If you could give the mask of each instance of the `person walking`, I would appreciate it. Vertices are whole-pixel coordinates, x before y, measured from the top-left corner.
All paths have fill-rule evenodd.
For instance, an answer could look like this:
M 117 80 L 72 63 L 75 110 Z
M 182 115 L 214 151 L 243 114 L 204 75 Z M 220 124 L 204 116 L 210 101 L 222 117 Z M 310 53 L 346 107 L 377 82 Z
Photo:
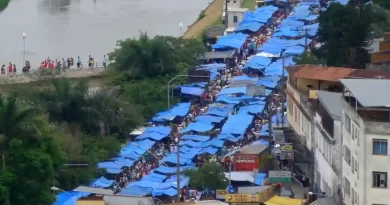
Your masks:
M 107 60 L 106 55 L 104 55 L 103 60 L 103 66 L 105 70 L 107 65 Z
M 17 71 L 16 66 L 17 65 L 13 64 L 13 76 L 16 76 Z
M 78 56 L 77 63 L 77 68 L 80 69 L 81 69 L 81 61 L 80 56 Z
M 11 77 L 12 77 L 12 73 L 13 67 L 11 62 L 9 62 L 8 69 L 8 76 Z

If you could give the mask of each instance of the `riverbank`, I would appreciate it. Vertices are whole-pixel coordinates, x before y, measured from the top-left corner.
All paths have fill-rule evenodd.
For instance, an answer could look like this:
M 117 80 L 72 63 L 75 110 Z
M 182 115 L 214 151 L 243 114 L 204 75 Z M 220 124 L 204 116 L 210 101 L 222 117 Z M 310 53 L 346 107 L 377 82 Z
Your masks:
M 204 11 L 204 17 L 200 19 L 195 21 L 192 25 L 190 25 L 185 33 L 184 32 L 183 38 L 189 39 L 190 38 L 196 38 L 202 35 L 205 30 L 215 22 L 222 17 L 222 7 L 224 0 L 213 0 L 209 5 Z
M 0 11 L 6 8 L 9 2 L 9 0 L 0 0 Z

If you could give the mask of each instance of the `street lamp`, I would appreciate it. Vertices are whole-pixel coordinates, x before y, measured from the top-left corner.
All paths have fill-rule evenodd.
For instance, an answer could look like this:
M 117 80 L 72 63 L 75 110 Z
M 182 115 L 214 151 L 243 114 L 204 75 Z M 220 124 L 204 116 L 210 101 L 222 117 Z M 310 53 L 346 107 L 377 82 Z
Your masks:
M 179 203 L 180 203 L 180 174 L 180 153 L 179 138 L 177 137 L 176 136 L 175 140 L 177 147 L 177 162 L 176 166 L 177 170 L 176 169 L 177 181 L 177 195 L 176 202 Z
M 182 36 L 182 31 L 183 23 L 179 22 L 178 26 L 179 25 L 180 32 L 180 36 L 178 37 Z
M 22 66 L 24 66 L 25 62 L 25 58 L 26 50 L 25 42 L 27 34 L 26 33 L 22 33 L 23 43 L 23 62 Z
M 202 78 L 200 77 L 207 78 L 205 77 L 209 78 L 209 76 L 192 75 L 191 75 L 177 75 L 175 76 L 169 80 L 168 84 L 167 85 L 167 105 L 169 110 L 170 106 L 170 97 L 169 93 L 170 89 L 170 83 L 175 79 L 179 77 L 197 77 Z
M 57 187 L 54 186 L 50 188 L 53 192 L 56 191 L 64 192 L 65 194 L 70 195 L 70 194 L 62 189 L 61 189 Z

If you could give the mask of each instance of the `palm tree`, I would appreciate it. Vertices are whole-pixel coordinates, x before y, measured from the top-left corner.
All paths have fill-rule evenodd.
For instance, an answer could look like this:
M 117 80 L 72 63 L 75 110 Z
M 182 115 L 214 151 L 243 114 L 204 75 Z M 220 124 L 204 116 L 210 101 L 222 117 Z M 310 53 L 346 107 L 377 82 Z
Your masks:
M 120 91 L 118 88 L 110 89 L 105 88 L 89 96 L 88 101 L 88 106 L 85 107 L 88 117 L 91 121 L 91 123 L 99 126 L 100 132 L 101 137 L 112 134 L 111 133 L 113 129 L 120 134 L 124 134 L 131 129 L 134 128 L 142 122 L 142 119 L 139 114 L 134 107 L 130 104 L 124 101 L 120 97 Z
M 38 129 L 39 121 L 36 117 L 38 113 L 36 109 L 26 106 L 26 108 L 21 108 L 21 105 L 17 103 L 16 94 L 13 94 L 7 97 L 0 96 L 0 151 L 2 164 L 1 164 L 3 173 L 6 169 L 6 162 L 8 145 L 11 140 L 15 138 L 20 138 L 26 140 L 39 137 L 40 133 Z M 7 205 L 9 204 L 9 192 L 7 190 L 5 199 Z

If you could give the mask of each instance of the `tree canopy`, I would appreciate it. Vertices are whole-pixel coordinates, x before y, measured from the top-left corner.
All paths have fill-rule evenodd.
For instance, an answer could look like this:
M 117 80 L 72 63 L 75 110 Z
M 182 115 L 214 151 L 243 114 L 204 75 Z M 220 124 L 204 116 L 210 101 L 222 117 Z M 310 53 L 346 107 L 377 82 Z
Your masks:
M 224 189 L 226 188 L 228 184 L 228 180 L 225 176 L 222 166 L 216 163 L 212 162 L 213 163 L 207 163 L 202 166 L 197 170 L 192 169 L 184 170 L 182 173 L 190 178 L 190 183 L 189 181 L 190 186 L 191 186 L 199 190 L 203 189 L 212 190 L 220 189 Z
M 89 184 L 93 178 L 106 175 L 104 171 L 96 168 L 96 163 L 115 157 L 123 144 L 127 143 L 129 133 L 158 111 L 166 109 L 167 91 L 167 83 L 174 75 L 186 73 L 188 69 L 199 64 L 198 58 L 206 50 L 199 40 L 189 40 L 165 36 L 158 36 L 150 38 L 145 34 L 141 34 L 139 39 L 128 39 L 118 42 L 118 48 L 108 56 L 116 61 L 107 70 L 104 76 L 108 86 L 93 92 L 89 89 L 86 82 L 82 80 L 77 82 L 61 78 L 55 79 L 51 82 L 39 86 L 19 89 L 11 86 L 11 92 L 0 97 L 0 153 L 1 157 L 0 186 L 0 204 L 50 204 L 56 199 L 50 189 L 53 185 L 65 190 L 72 189 L 82 184 Z M 81 162 L 88 166 L 67 166 L 75 162 Z M 217 186 L 221 185 L 223 179 L 216 181 Z M 172 84 L 183 82 L 179 79 Z
M 205 52 L 205 48 L 198 40 L 190 39 L 177 38 L 169 36 L 156 36 L 150 39 L 146 33 L 141 33 L 138 39 L 127 39 L 122 41 L 118 41 L 118 48 L 113 52 L 109 54 L 110 58 L 115 61 L 111 66 L 117 71 L 125 71 L 128 77 L 134 78 L 135 77 L 154 77 L 169 74 L 173 74 L 187 68 L 187 69 L 198 64 L 197 58 Z

